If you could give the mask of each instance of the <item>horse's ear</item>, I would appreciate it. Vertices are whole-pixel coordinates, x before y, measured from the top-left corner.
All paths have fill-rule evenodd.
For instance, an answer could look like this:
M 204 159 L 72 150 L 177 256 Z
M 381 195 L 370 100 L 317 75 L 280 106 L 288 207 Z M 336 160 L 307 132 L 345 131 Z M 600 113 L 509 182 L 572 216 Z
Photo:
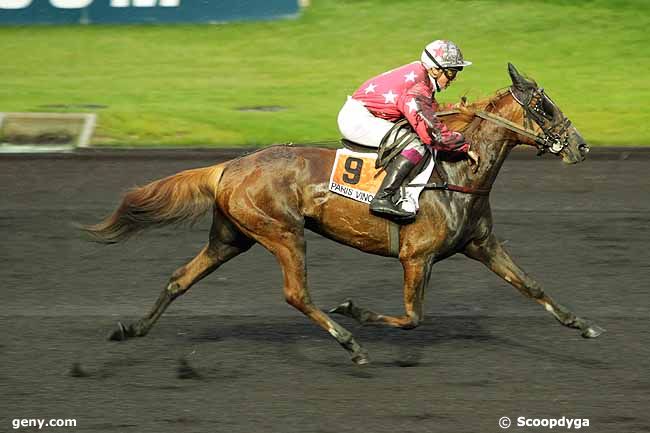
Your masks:
M 515 67 L 512 63 L 508 63 L 508 71 L 512 82 L 515 88 L 520 89 L 518 90 L 523 90 L 529 87 L 529 81 L 522 77 L 519 73 Z

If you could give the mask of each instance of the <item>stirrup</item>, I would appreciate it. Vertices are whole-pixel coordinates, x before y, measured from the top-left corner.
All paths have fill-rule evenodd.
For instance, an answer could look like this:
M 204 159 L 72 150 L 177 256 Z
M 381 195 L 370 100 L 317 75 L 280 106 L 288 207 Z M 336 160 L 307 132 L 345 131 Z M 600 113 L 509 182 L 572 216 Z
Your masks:
M 406 212 L 417 214 L 418 207 L 417 206 L 417 202 L 414 202 L 412 198 L 408 195 L 407 195 L 405 186 L 401 186 L 399 192 L 400 192 L 399 199 L 396 201 L 395 206 L 401 209 Z M 403 203 L 411 204 L 414 209 L 412 210 L 403 207 L 402 204 Z
M 375 214 L 386 217 L 387 216 L 392 218 L 403 219 L 409 219 L 415 217 L 415 213 L 413 213 L 403 210 L 389 199 L 381 199 L 374 206 L 372 202 L 370 205 L 370 211 Z

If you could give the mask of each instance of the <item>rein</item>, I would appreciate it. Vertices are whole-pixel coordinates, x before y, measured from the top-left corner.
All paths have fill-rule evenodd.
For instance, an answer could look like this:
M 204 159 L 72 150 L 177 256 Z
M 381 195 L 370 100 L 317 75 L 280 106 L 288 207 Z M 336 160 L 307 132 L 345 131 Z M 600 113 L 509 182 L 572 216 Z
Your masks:
M 501 116 L 482 110 L 477 110 L 472 113 L 478 117 L 528 138 L 543 146 L 547 141 L 546 134 L 539 134 L 531 129 L 524 127 Z M 438 116 L 445 116 L 463 113 L 461 110 L 456 109 L 454 110 L 442 111 L 435 114 Z M 520 101 L 515 97 L 516 102 Z
M 501 116 L 481 110 L 477 110 L 472 113 L 477 117 L 524 136 L 533 140 L 540 145 L 546 141 L 544 137 L 536 133 L 532 130 L 521 126 Z M 424 189 L 441 190 L 485 196 L 489 195 L 491 188 L 475 188 L 449 184 L 444 180 L 436 165 L 434 167 L 440 179 L 443 179 L 442 183 L 410 184 L 406 186 L 411 187 L 423 187 Z M 461 110 L 456 109 L 454 110 L 443 111 L 435 113 L 438 116 L 445 116 L 463 113 Z
M 551 116 L 547 114 L 543 107 L 545 100 L 554 106 L 543 90 L 535 88 L 527 95 L 518 94 L 511 86 L 508 91 L 523 108 L 525 113 L 524 120 L 525 125 L 522 126 L 496 114 L 482 110 L 473 111 L 476 120 L 480 118 L 532 140 L 538 149 L 538 155 L 548 151 L 554 154 L 561 152 L 568 144 L 567 131 L 571 124 L 569 120 L 565 118 L 560 119 L 549 126 L 545 120 L 551 120 Z M 425 189 L 442 190 L 478 195 L 489 195 L 491 188 L 474 188 L 448 184 L 438 169 L 437 165 L 433 166 L 443 183 L 408 184 L 409 187 L 421 187 Z M 463 113 L 460 109 L 437 112 L 436 116 L 444 116 Z M 534 123 L 539 126 L 543 133 L 539 134 L 528 127 Z

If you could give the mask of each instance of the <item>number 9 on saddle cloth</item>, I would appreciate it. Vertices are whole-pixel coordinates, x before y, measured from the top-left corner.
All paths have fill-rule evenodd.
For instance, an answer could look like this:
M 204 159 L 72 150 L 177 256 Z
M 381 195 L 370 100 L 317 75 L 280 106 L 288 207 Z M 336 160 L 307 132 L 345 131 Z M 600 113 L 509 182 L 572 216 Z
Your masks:
M 370 203 L 377 192 L 385 175 L 384 167 L 388 165 L 392 159 L 405 150 L 413 149 L 424 156 L 404 182 L 398 193 L 399 197 L 395 202 L 405 211 L 414 213 L 419 209 L 418 202 L 419 196 L 433 171 L 435 163 L 435 149 L 433 154 L 422 144 L 406 119 L 396 123 L 382 138 L 379 148 L 362 145 L 346 139 L 341 139 L 344 148 L 337 151 L 330 178 L 329 187 L 330 191 L 361 202 Z M 406 186 L 412 183 L 420 186 Z

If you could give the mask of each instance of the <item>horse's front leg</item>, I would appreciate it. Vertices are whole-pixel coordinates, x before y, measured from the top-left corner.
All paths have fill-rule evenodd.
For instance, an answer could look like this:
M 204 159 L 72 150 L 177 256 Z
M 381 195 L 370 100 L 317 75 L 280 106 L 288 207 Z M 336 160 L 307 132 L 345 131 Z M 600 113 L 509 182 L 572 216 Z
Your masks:
M 423 318 L 423 304 L 424 292 L 430 273 L 431 261 L 424 258 L 402 260 L 402 264 L 404 269 L 404 286 L 403 290 L 404 300 L 405 314 L 401 316 L 392 316 L 380 314 L 362 307 L 357 306 L 349 299 L 338 306 L 330 310 L 330 313 L 335 313 L 347 316 L 356 320 L 363 325 L 384 325 L 406 329 L 412 329 L 418 326 Z
M 579 317 L 565 307 L 553 300 L 534 279 L 529 276 L 516 264 L 495 236 L 491 234 L 487 239 L 470 242 L 464 251 L 465 255 L 481 262 L 498 275 L 526 296 L 531 298 L 546 308 L 559 322 L 568 327 L 580 329 L 584 338 L 594 338 L 603 333 L 604 329 L 590 321 Z

